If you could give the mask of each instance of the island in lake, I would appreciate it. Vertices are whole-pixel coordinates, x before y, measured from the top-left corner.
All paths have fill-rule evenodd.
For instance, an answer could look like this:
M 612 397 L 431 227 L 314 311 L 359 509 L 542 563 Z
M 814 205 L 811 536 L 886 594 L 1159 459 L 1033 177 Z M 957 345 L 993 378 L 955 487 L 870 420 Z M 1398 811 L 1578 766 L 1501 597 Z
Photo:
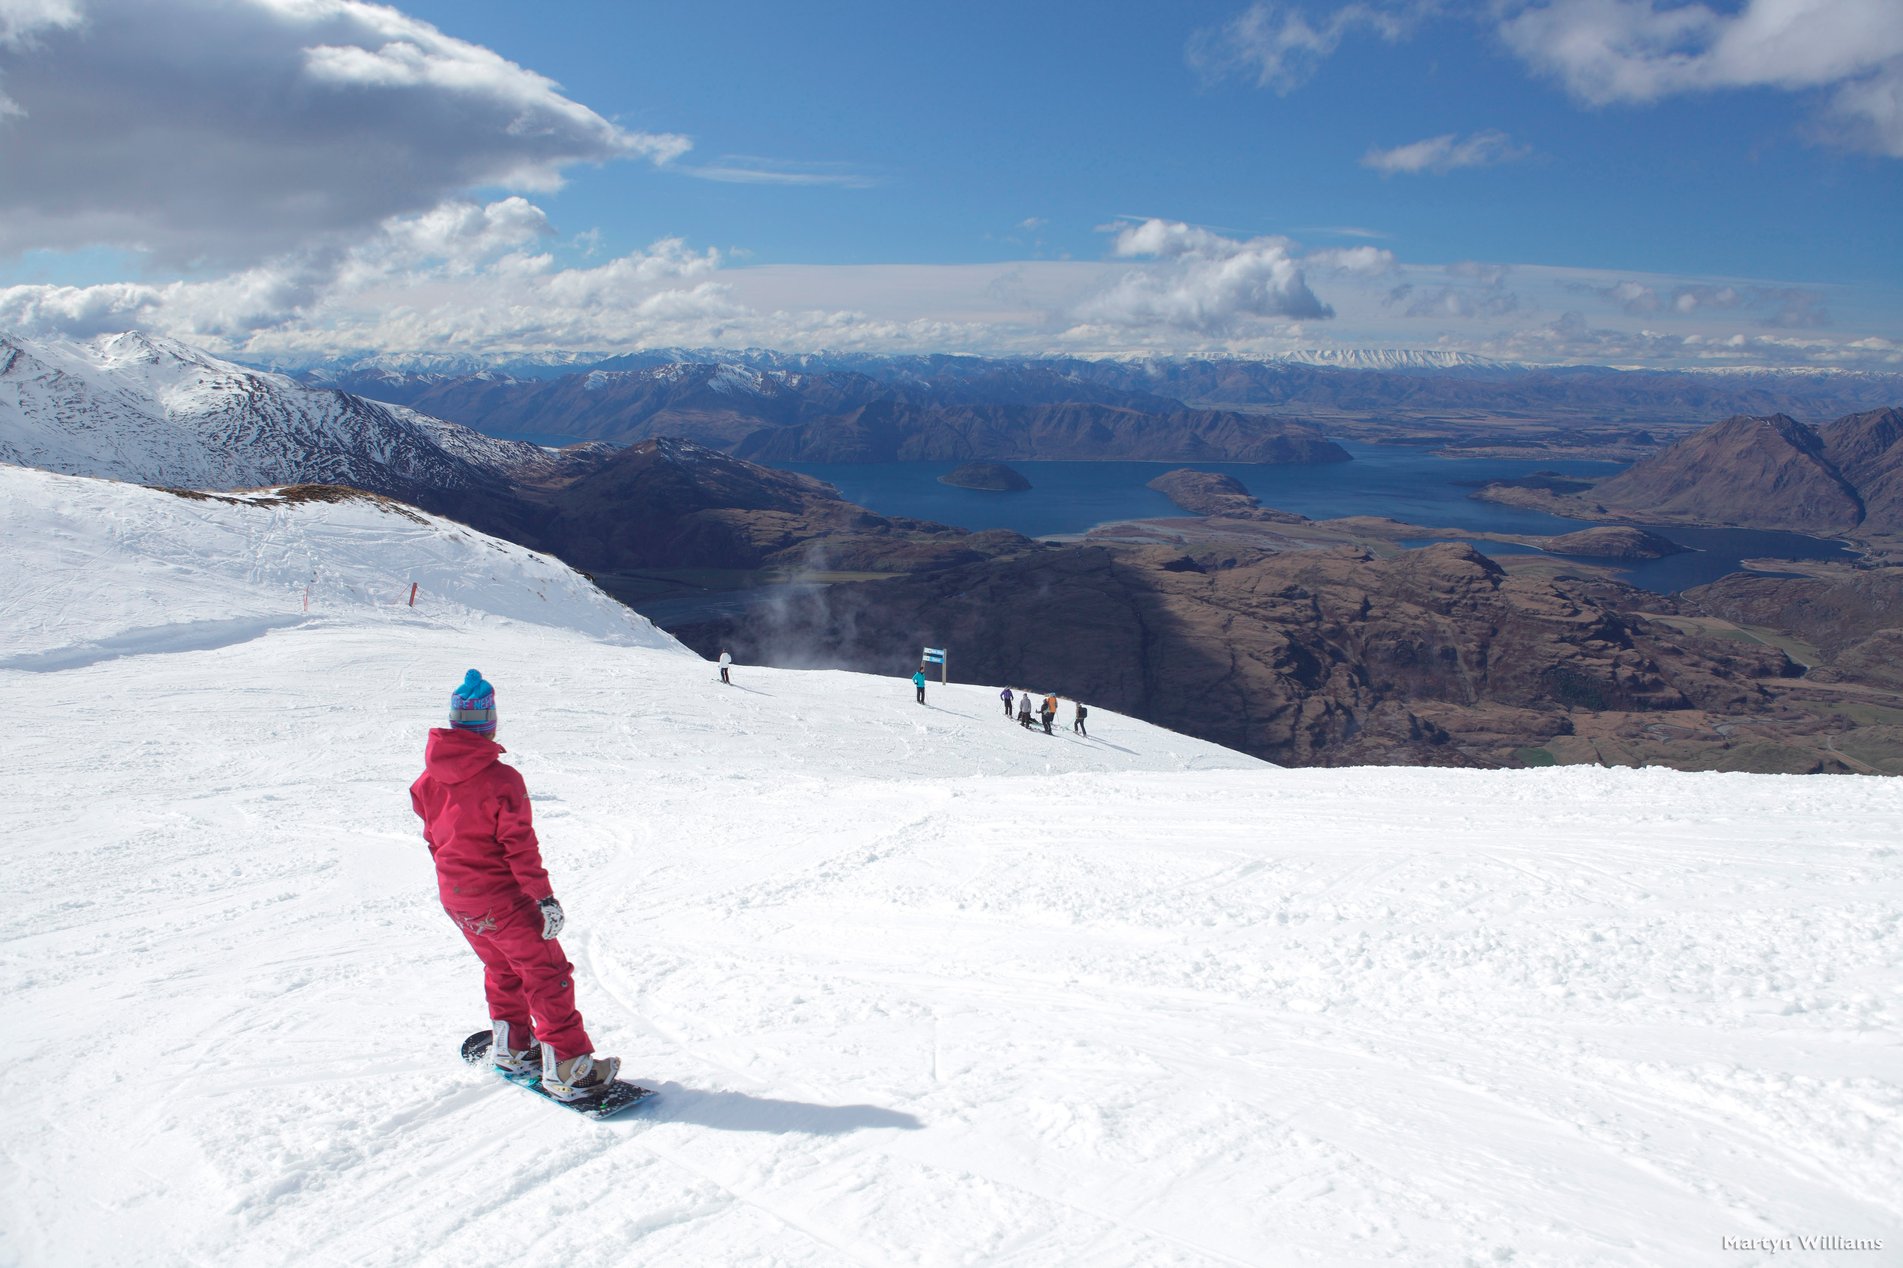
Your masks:
M 1183 468 L 1168 472 L 1149 481 L 1147 487 L 1162 493 L 1178 506 L 1193 514 L 1211 517 L 1291 524 L 1305 523 L 1307 518 L 1293 513 L 1263 507 L 1241 482 L 1228 475 Z
M 1019 472 L 1001 462 L 968 462 L 937 478 L 940 483 L 957 487 L 990 491 L 1024 491 L 1033 487 L 1030 481 Z
M 1627 561 L 1652 560 L 1684 552 L 1687 548 L 1664 537 L 1633 526 L 1601 526 L 1548 538 L 1540 545 L 1544 550 L 1556 554 Z

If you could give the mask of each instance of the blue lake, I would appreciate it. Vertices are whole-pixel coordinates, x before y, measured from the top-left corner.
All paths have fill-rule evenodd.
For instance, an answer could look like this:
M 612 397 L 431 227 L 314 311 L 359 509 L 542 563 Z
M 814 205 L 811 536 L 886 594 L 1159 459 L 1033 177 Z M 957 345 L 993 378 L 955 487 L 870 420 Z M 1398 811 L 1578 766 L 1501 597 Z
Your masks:
M 1476 501 L 1469 496 L 1481 484 L 1544 472 L 1595 477 L 1617 472 L 1622 464 L 1595 461 L 1448 459 L 1405 448 L 1339 442 L 1355 458 L 1352 462 L 1313 466 L 1269 466 L 1252 464 L 1115 462 L 1012 462 L 1034 487 L 1027 491 L 1004 493 L 956 488 L 938 482 L 956 463 L 781 464 L 836 485 L 846 499 L 883 514 L 915 517 L 975 530 L 1005 528 L 1034 537 L 1079 534 L 1101 524 L 1121 520 L 1183 516 L 1181 509 L 1145 484 L 1161 473 L 1186 465 L 1233 476 L 1266 506 L 1321 519 L 1368 514 L 1453 532 L 1436 534 L 1433 541 L 1459 540 L 1458 530 L 1544 537 L 1574 531 L 1587 525 L 1539 512 Z M 1663 559 L 1619 566 L 1631 584 L 1667 594 L 1737 571 L 1745 558 L 1824 559 L 1849 556 L 1842 544 L 1788 533 L 1652 525 L 1653 530 L 1693 550 Z M 1526 553 L 1527 548 L 1474 540 L 1477 551 L 1499 555 Z

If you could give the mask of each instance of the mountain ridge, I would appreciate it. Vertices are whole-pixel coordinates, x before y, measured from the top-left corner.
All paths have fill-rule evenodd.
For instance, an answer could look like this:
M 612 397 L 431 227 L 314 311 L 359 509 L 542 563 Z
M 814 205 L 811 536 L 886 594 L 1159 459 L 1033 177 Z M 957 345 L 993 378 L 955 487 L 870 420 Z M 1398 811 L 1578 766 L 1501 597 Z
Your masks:
M 1816 428 L 1783 415 L 1735 416 L 1708 426 L 1580 493 L 1489 487 L 1487 497 L 1590 519 L 1617 517 L 1644 521 L 1726 525 L 1817 534 L 1870 536 L 1903 533 L 1903 409 L 1891 407 L 1845 416 Z

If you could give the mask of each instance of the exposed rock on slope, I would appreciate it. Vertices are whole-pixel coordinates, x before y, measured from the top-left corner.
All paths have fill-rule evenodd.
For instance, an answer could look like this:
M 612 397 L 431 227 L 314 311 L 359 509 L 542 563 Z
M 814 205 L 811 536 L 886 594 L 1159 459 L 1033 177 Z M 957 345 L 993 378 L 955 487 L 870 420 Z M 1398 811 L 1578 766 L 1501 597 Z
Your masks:
M 1806 577 L 1772 577 L 1741 573 L 1687 591 L 1681 597 L 1689 608 L 1743 625 L 1784 631 L 1817 648 L 1828 665 L 1856 679 L 1903 687 L 1903 661 L 1893 656 L 1903 645 L 1903 568 L 1861 569 L 1833 566 Z M 1823 681 L 1829 675 L 1812 672 Z
M 803 565 L 863 571 L 899 571 L 974 562 L 1025 540 L 1009 533 L 972 533 L 924 521 L 880 516 L 843 500 L 832 486 L 806 476 L 764 468 L 687 441 L 650 440 L 613 454 L 588 474 L 544 493 L 548 516 L 544 532 L 552 550 L 577 566 L 598 570 L 644 567 L 741 569 Z
M 1380 561 L 1353 550 L 1307 551 L 1234 560 L 1210 558 L 1183 569 L 1179 552 L 1089 546 L 1041 549 L 922 576 L 838 587 L 761 620 L 674 631 L 692 646 L 722 641 L 767 664 L 801 658 L 817 647 L 847 666 L 896 673 L 923 642 L 956 649 L 961 678 L 1049 687 L 1287 764 L 1348 764 L 1365 761 L 1447 764 L 1511 760 L 1492 737 L 1512 735 L 1516 745 L 1571 731 L 1570 709 L 1646 711 L 1744 706 L 1759 693 L 1754 679 L 1795 672 L 1780 652 L 1746 646 L 1720 653 L 1688 648 L 1669 632 L 1609 611 L 1569 582 L 1514 578 L 1468 547 L 1444 544 Z

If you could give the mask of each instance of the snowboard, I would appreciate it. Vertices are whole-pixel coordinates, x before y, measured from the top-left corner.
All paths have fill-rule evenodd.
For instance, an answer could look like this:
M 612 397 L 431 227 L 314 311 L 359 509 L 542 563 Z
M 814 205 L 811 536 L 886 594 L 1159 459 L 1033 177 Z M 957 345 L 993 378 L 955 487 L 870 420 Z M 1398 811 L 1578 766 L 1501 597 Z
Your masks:
M 488 1061 L 493 1034 L 485 1030 L 471 1035 L 462 1043 L 460 1051 L 463 1060 L 470 1065 L 486 1065 L 504 1080 L 531 1092 L 549 1102 L 592 1119 L 600 1120 L 614 1116 L 656 1095 L 653 1091 L 622 1080 L 614 1080 L 600 1095 L 579 1101 L 563 1101 L 544 1091 L 537 1075 L 510 1076 L 498 1070 Z

